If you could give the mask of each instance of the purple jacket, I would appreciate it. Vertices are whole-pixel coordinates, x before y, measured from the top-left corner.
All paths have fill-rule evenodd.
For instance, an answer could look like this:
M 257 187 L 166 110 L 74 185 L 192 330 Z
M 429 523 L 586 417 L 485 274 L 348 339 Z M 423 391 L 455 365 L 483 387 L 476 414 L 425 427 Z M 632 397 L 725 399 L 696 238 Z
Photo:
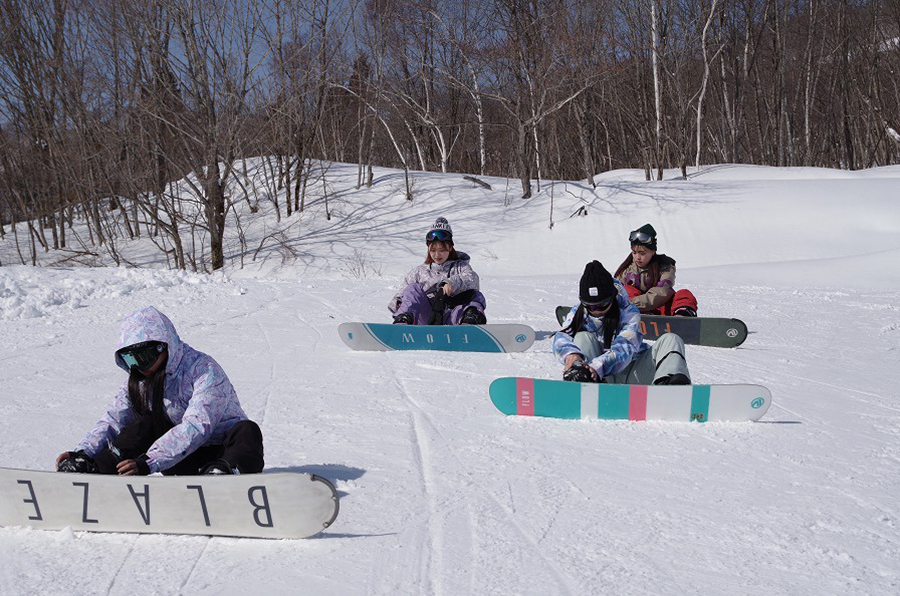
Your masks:
M 388 307 L 391 312 L 396 312 L 399 306 L 404 289 L 411 284 L 419 284 L 426 293 L 444 281 L 450 284 L 454 296 L 469 289 L 479 291 L 480 281 L 478 276 L 470 265 L 470 258 L 465 252 L 457 251 L 459 259 L 451 261 L 446 261 L 440 265 L 435 263 L 429 264 L 421 264 L 407 274 L 400 289 L 390 301 Z
M 127 315 L 122 324 L 121 334 L 117 349 L 145 341 L 161 341 L 167 343 L 169 356 L 166 366 L 164 401 L 167 416 L 175 426 L 157 440 L 147 451 L 150 472 L 158 472 L 170 468 L 200 447 L 209 444 L 221 444 L 227 431 L 240 421 L 247 419 L 234 389 L 224 371 L 213 358 L 192 348 L 180 339 L 172 323 L 164 314 L 152 307 L 147 307 Z M 113 404 L 77 447 L 91 456 L 96 455 L 127 425 L 137 417 L 128 396 L 127 378 L 116 395 Z M 116 364 L 127 371 L 127 366 L 117 356 Z

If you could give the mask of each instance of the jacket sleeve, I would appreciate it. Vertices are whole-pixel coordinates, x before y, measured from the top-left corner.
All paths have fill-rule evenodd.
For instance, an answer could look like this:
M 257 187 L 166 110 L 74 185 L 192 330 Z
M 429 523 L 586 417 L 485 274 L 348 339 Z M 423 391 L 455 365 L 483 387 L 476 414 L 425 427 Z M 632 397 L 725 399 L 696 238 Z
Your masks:
M 620 307 L 620 317 L 618 330 L 607 350 L 588 364 L 602 377 L 617 374 L 625 369 L 640 351 L 643 341 L 643 337 L 639 329 L 640 319 L 640 314 L 636 306 L 630 303 L 626 292 L 621 284 L 617 283 L 618 293 L 617 299 Z
M 400 305 L 402 293 L 410 284 L 419 282 L 418 277 L 420 267 L 416 267 L 408 273 L 406 275 L 403 283 L 397 293 L 393 296 L 388 305 L 388 308 L 391 313 L 396 313 Z
M 552 350 L 554 355 L 561 364 L 565 364 L 565 358 L 569 355 L 575 353 L 584 356 L 574 342 L 573 337 L 562 331 L 555 333 L 552 340 Z
M 92 457 L 106 447 L 108 441 L 116 437 L 126 425 L 133 421 L 135 414 L 128 396 L 128 382 L 126 381 L 119 389 L 112 405 L 95 426 L 81 441 L 77 446 L 75 450 L 81 450 Z
M 644 293 L 632 299 L 631 302 L 637 307 L 640 312 L 649 312 L 660 308 L 666 305 L 673 297 L 675 293 L 674 287 L 675 281 L 675 266 L 671 265 L 660 271 L 660 279 L 656 286 L 650 288 Z
M 470 265 L 468 261 L 459 261 L 455 267 L 453 267 L 447 280 L 451 287 L 454 295 L 470 290 L 480 291 L 480 282 L 479 277 Z
M 200 447 L 207 443 L 212 433 L 222 418 L 233 390 L 224 372 L 218 364 L 208 359 L 194 371 L 195 379 L 192 385 L 193 392 L 181 421 L 156 441 L 147 451 L 148 463 L 151 472 L 158 472 L 172 467 Z

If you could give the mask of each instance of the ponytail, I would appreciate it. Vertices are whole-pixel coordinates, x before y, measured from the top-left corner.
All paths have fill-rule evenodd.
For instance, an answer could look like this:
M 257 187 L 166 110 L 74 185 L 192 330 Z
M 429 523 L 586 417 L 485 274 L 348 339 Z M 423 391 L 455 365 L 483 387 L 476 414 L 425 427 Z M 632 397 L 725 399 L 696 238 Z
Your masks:
M 151 415 L 153 432 L 158 437 L 163 435 L 173 426 L 166 414 L 163 399 L 165 391 L 165 366 L 147 378 L 135 369 L 130 373 L 128 383 L 128 396 L 133 408 L 139 416 Z

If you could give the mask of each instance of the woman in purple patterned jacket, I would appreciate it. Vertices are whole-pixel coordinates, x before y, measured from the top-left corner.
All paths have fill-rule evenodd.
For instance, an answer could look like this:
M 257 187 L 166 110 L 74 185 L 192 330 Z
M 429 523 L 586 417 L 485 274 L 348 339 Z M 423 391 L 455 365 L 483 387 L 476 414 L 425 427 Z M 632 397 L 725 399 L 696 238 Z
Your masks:
M 115 363 L 130 374 L 116 395 L 114 403 L 74 450 L 61 453 L 56 461 L 58 471 L 128 475 L 143 475 L 158 472 L 168 475 L 259 473 L 264 467 L 262 434 L 258 425 L 248 419 L 226 374 L 213 358 L 194 349 L 180 339 L 172 323 L 163 313 L 152 307 L 147 307 L 130 314 L 123 320 Z
M 428 248 L 424 263 L 407 274 L 400 290 L 391 300 L 388 307 L 394 316 L 394 323 L 405 324 L 430 325 L 486 324 L 484 312 L 486 301 L 479 287 L 479 277 L 471 267 L 468 255 L 454 248 L 452 230 L 447 220 L 439 216 L 424 237 Z

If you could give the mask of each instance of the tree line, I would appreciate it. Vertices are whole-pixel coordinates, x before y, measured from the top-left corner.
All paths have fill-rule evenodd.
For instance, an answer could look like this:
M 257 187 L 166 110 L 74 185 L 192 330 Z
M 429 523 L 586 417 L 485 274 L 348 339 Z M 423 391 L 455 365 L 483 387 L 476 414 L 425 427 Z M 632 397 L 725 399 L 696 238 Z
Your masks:
M 690 169 L 704 164 L 737 162 L 777 166 L 817 166 L 856 169 L 899 162 L 900 139 L 900 1 L 885 0 L 0 0 L 0 238 L 20 223 L 28 229 L 20 261 L 36 263 L 38 250 L 67 249 L 74 220 L 86 222 L 89 236 L 78 245 L 102 248 L 117 258 L 116 240 L 151 235 L 176 269 L 214 270 L 224 266 L 223 240 L 230 206 L 248 196 L 238 176 L 244 158 L 262 156 L 278 218 L 304 212 L 310 186 L 330 161 L 358 164 L 357 187 L 372 185 L 372 166 L 398 167 L 407 173 L 406 198 L 413 200 L 410 169 L 515 177 L 526 199 L 547 179 L 581 179 L 593 186 L 595 173 L 620 168 L 643 168 L 648 179 L 661 179 L 665 168 Z M 206 248 L 200 262 L 184 245 L 199 233 Z

